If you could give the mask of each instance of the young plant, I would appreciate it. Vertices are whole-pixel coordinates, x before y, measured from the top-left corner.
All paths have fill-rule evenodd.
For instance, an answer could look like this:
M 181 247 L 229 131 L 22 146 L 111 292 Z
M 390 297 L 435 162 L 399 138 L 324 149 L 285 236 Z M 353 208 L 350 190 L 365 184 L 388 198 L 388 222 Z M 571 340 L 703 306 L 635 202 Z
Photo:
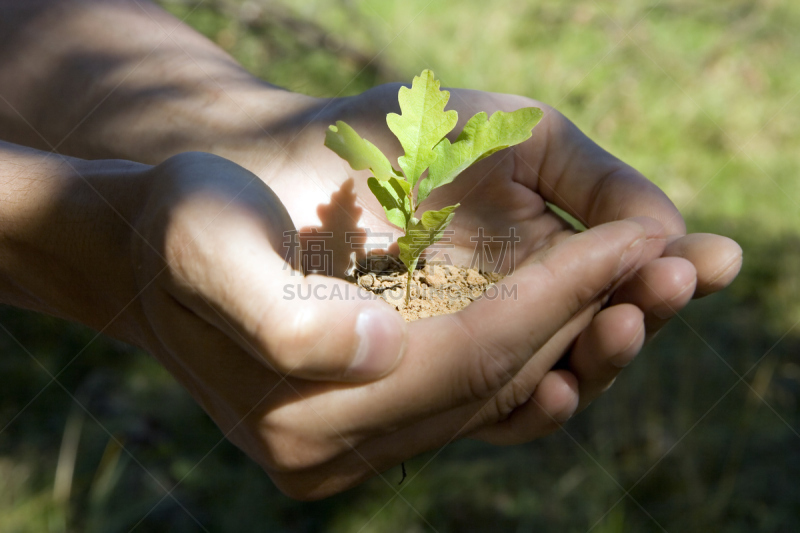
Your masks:
M 420 76 L 414 78 L 411 88 L 403 87 L 398 91 L 401 114 L 391 113 L 387 114 L 387 123 L 406 153 L 397 160 L 400 170 L 394 167 L 386 156 L 374 145 L 361 137 L 346 123 L 338 121 L 326 131 L 325 145 L 347 161 L 354 170 L 369 169 L 374 175 L 368 179 L 368 186 L 384 209 L 388 220 L 406 233 L 398 241 L 401 262 L 409 269 L 405 304 L 409 303 L 412 274 L 423 251 L 440 240 L 460 204 L 451 205 L 438 210 L 425 211 L 418 219 L 415 214 L 419 206 L 435 188 L 451 183 L 460 173 L 476 162 L 500 150 L 520 143 L 530 138 L 532 129 L 543 116 L 539 108 L 524 108 L 508 113 L 498 110 L 489 119 L 484 111 L 474 115 L 466 124 L 454 144 L 444 137 L 456 126 L 458 115 L 455 110 L 444 111 L 450 95 L 448 91 L 441 91 L 439 82 L 430 70 L 424 70 Z M 427 177 L 421 179 L 427 169 Z

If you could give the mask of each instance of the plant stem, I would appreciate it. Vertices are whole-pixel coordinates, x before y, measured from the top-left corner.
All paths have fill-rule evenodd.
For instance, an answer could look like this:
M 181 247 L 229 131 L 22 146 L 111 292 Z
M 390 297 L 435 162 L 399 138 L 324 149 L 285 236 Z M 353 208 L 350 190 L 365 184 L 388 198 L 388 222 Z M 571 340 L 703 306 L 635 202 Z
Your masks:
M 412 278 L 412 270 L 409 269 L 408 272 L 407 288 L 406 293 L 406 307 L 408 306 L 410 299 L 410 293 Z
M 414 214 L 418 206 L 416 205 L 414 191 L 410 190 L 408 194 L 408 198 L 410 202 L 411 210 L 411 218 L 407 223 L 405 231 L 405 235 L 408 235 L 412 227 L 413 214 Z M 412 279 L 413 269 L 409 268 L 408 271 L 407 287 L 406 292 L 406 297 L 405 301 L 406 307 L 409 305 L 410 299 L 410 294 Z

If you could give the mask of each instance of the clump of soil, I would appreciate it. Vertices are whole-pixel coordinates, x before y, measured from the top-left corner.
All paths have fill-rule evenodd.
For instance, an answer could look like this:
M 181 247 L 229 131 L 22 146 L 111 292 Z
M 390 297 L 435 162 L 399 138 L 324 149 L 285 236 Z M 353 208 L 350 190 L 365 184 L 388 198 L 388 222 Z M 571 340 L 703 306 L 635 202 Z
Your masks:
M 366 265 L 359 265 L 354 273 L 355 281 L 359 286 L 378 295 L 398 310 L 407 322 L 428 317 L 456 312 L 462 309 L 478 298 L 504 276 L 496 273 L 485 273 L 473 268 L 466 268 L 432 262 L 426 263 L 422 260 L 413 274 L 410 301 L 406 306 L 407 269 L 401 262 L 392 256 L 374 256 L 368 258 Z

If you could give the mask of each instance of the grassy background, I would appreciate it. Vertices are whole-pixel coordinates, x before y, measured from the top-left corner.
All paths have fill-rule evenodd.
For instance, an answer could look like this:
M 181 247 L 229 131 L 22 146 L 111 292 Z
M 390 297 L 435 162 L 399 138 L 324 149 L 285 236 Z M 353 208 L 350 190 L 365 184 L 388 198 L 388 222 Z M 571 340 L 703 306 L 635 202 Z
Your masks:
M 454 531 L 486 529 L 508 531 L 800 531 L 800 417 L 797 410 L 800 393 L 800 179 L 800 39 L 800 6 L 797 2 L 724 0 L 530 2 L 461 0 L 215 1 L 166 1 L 162 4 L 236 56 L 252 72 L 279 85 L 314 95 L 349 95 L 387 81 L 407 81 L 424 68 L 432 68 L 446 85 L 525 94 L 557 106 L 600 144 L 632 164 L 667 191 L 688 219 L 690 230 L 721 233 L 739 240 L 745 251 L 744 273 L 728 291 L 694 303 L 667 327 L 606 395 L 555 435 L 527 445 L 500 449 L 466 440 L 406 462 L 410 477 L 397 498 L 394 487 L 379 479 L 327 501 L 304 505 L 283 497 L 253 463 L 220 438 L 220 432 L 151 358 L 75 325 L 6 308 L 0 314 L 0 532 L 77 531 Z M 67 390 L 87 406 L 92 415 L 74 408 Z M 390 483 L 399 480 L 399 470 L 386 473 Z M 74 359 L 54 383 L 49 378 Z

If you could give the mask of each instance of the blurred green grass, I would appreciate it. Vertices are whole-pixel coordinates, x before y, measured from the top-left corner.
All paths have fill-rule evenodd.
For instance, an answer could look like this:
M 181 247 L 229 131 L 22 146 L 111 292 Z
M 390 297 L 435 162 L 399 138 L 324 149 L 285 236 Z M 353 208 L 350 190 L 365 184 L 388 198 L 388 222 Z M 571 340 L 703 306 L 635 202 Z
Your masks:
M 800 529 L 800 475 L 798 397 L 800 393 L 800 231 L 800 127 L 800 3 L 730 0 L 536 2 L 311 0 L 194 2 L 164 0 L 162 4 L 234 55 L 254 74 L 292 90 L 329 97 L 355 94 L 379 83 L 407 80 L 424 68 L 432 68 L 445 85 L 528 95 L 558 107 L 593 139 L 643 172 L 670 195 L 687 218 L 690 230 L 721 233 L 739 240 L 746 254 L 742 275 L 728 291 L 694 303 L 659 334 L 609 392 L 557 434 L 531 444 L 501 449 L 474 442 L 460 442 L 405 463 L 410 477 L 395 496 L 399 470 L 324 502 L 301 504 L 283 497 L 255 465 L 225 441 L 207 417 L 152 359 L 75 325 L 11 309 L 0 309 L 0 531 L 199 531 L 396 531 L 794 531 Z M 56 473 L 74 465 L 72 481 L 54 492 Z M 72 453 L 59 453 L 69 427 L 78 438 Z M 50 377 L 30 356 L 54 373 L 79 355 L 54 384 Z M 74 409 L 70 395 L 78 396 L 92 415 Z M 163 497 L 180 480 L 172 496 Z

